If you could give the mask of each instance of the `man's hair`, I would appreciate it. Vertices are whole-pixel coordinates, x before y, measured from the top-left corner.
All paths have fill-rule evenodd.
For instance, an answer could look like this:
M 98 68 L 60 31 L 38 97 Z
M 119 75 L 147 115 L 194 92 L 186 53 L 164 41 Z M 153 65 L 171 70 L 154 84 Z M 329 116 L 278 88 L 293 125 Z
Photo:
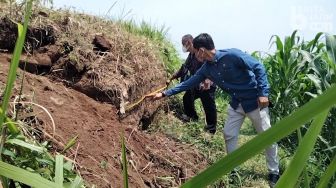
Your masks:
M 201 34 L 197 36 L 197 37 L 193 39 L 193 47 L 198 50 L 199 49 L 203 47 L 204 48 L 208 50 L 213 50 L 215 48 L 214 43 L 210 35 L 206 33 L 201 33 Z
M 193 41 L 193 36 L 191 34 L 187 34 L 183 36 L 182 39 L 182 44 L 184 44 L 188 41 L 191 40 L 189 41 Z

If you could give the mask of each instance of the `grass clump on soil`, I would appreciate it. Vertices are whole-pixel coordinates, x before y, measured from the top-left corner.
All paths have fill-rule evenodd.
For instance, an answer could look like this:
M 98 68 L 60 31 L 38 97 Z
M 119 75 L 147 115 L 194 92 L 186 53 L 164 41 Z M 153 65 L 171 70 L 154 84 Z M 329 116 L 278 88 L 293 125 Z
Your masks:
M 144 21 L 140 22 L 140 24 L 135 24 L 137 23 L 133 20 L 130 20 L 126 21 L 119 21 L 119 22 L 123 28 L 125 28 L 128 32 L 148 38 L 155 43 L 160 52 L 160 55 L 164 62 L 164 63 L 166 70 L 169 74 L 173 74 L 179 67 L 181 64 L 181 60 L 176 49 L 173 45 L 167 38 L 168 29 L 163 26 L 159 27 L 151 25 L 148 23 Z

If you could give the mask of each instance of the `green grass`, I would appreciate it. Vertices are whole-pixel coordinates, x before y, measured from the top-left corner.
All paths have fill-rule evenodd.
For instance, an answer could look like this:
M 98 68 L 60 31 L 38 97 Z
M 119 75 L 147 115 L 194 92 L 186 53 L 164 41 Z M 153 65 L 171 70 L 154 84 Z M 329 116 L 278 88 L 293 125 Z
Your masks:
M 148 23 L 144 21 L 137 23 L 133 20 L 120 20 L 116 22 L 121 25 L 125 30 L 132 34 L 142 36 L 150 40 L 158 49 L 166 70 L 168 74 L 173 74 L 181 65 L 182 60 L 181 60 L 177 51 L 174 46 L 167 38 L 168 29 L 163 25 L 164 26 L 155 26 Z

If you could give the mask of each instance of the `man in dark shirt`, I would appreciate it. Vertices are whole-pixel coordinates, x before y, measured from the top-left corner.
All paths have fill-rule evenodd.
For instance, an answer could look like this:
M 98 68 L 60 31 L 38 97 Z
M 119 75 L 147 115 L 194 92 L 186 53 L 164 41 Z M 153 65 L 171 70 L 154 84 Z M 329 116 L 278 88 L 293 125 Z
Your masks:
M 217 112 L 215 100 L 215 93 L 216 87 L 210 79 L 205 79 L 202 83 L 186 91 L 183 97 L 184 112 L 188 119 L 190 118 L 194 120 L 198 120 L 198 116 L 195 107 L 195 100 L 200 98 L 205 112 L 206 118 L 206 122 L 207 124 L 204 129 L 212 134 L 216 133 L 217 117 Z M 182 37 L 183 52 L 190 52 L 185 62 L 177 72 L 170 78 L 169 82 L 175 79 L 181 78 L 181 82 L 187 80 L 190 76 L 195 74 L 198 69 L 203 65 L 203 62 L 198 61 L 195 55 L 195 50 L 192 43 L 193 37 L 189 34 Z
M 269 86 L 265 69 L 261 63 L 250 55 L 243 52 L 237 49 L 216 50 L 212 39 L 210 35 L 203 33 L 196 37 L 193 41 L 193 45 L 196 50 L 196 57 L 201 61 L 205 61 L 204 65 L 190 78 L 174 87 L 161 93 L 152 94 L 153 99 L 159 99 L 166 96 L 170 96 L 197 86 L 201 82 L 206 78 L 210 79 L 219 87 L 231 96 L 231 101 L 228 108 L 227 117 L 223 130 L 227 153 L 231 153 L 236 149 L 238 140 L 239 131 L 246 116 L 250 119 L 254 127 L 258 133 L 263 132 L 271 127 L 268 108 L 269 102 L 268 98 L 269 94 Z M 279 163 L 277 151 L 277 144 L 275 143 L 265 150 L 266 160 L 269 172 L 269 178 L 270 186 L 274 187 L 279 177 Z

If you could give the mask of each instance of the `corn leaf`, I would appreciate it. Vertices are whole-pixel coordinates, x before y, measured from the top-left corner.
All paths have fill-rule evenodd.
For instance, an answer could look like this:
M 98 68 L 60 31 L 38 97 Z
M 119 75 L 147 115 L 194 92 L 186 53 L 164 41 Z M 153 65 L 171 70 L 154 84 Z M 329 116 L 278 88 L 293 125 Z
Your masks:
M 329 58 L 335 63 L 336 63 L 336 37 L 332 35 L 326 35 L 326 46 Z
M 314 147 L 314 145 L 321 130 L 324 124 L 324 123 L 329 111 L 329 109 L 319 114 L 318 114 L 310 126 L 307 132 L 304 137 L 300 143 L 292 160 L 289 166 L 281 177 L 279 181 L 276 186 L 277 187 L 294 187 L 294 186 L 299 178 L 300 175 L 305 167 L 307 161 L 311 152 L 313 151 Z
M 316 47 L 317 47 L 318 42 L 323 34 L 325 33 L 322 32 L 318 32 L 320 33 L 317 33 L 314 39 L 315 40 L 310 41 L 307 46 L 308 49 L 312 50 Z
M 317 186 L 317 188 L 323 188 L 327 187 L 329 182 L 333 175 L 334 176 L 336 172 L 336 157 L 335 155 L 332 161 L 327 169 L 321 178 Z

